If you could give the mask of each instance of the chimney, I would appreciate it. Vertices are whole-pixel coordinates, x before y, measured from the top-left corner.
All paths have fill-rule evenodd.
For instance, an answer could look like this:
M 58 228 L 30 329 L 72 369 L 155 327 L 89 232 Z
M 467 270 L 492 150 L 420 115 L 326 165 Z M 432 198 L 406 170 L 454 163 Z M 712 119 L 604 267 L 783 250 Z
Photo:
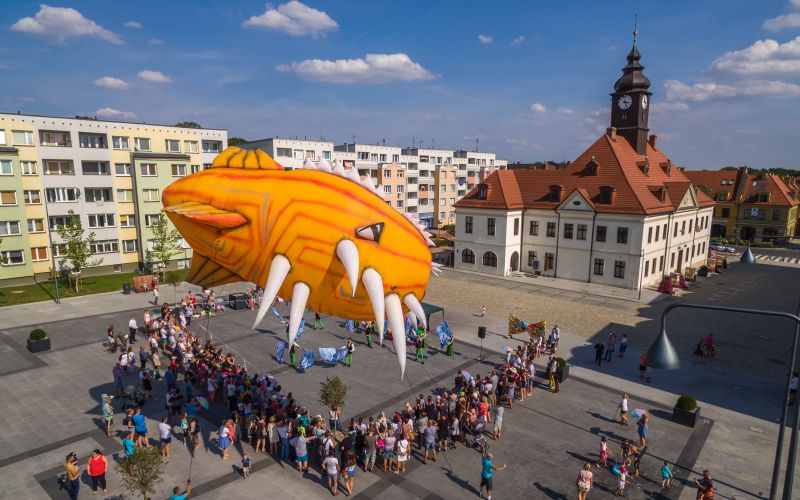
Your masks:
M 651 134 L 648 141 L 651 147 L 651 148 L 656 149 L 657 141 L 658 138 L 657 135 L 653 134 Z
M 612 141 L 616 141 L 617 133 L 617 128 L 615 127 L 608 127 L 606 131 L 606 133 Z

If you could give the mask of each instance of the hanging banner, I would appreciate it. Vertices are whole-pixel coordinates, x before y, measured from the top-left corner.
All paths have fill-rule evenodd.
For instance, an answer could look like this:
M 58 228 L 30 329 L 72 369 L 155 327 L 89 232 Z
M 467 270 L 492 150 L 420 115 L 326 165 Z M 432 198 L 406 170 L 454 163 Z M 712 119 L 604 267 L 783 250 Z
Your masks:
M 303 357 L 300 363 L 300 369 L 304 371 L 308 370 L 314 363 L 314 352 L 303 349 Z
M 282 340 L 278 339 L 276 347 L 276 359 L 279 364 L 283 364 L 286 348 L 288 345 L 288 343 Z
M 437 328 L 436 332 L 439 337 L 440 346 L 443 348 L 449 343 L 452 337 L 452 333 L 449 326 L 448 322 L 444 319 Z

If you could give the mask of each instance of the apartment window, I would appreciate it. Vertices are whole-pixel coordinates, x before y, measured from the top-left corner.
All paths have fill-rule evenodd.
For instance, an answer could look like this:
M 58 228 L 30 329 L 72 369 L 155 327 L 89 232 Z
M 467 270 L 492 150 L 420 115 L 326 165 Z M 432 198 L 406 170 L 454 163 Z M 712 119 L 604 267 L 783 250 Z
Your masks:
M 468 234 L 472 234 L 473 230 L 473 216 L 465 216 L 465 233 Z
M 659 270 L 660 272 L 663 271 L 664 267 L 664 256 L 660 256 L 659 259 Z
M 143 195 L 144 201 L 155 202 L 160 200 L 160 196 L 159 189 L 143 189 Z
M 495 234 L 496 220 L 494 217 L 491 217 L 487 218 L 487 235 L 490 236 L 494 236 Z
M 129 150 L 129 138 L 124 136 L 112 136 L 112 145 L 113 149 L 125 150 Z
M 23 190 L 24 203 L 27 205 L 36 205 L 41 204 L 40 190 Z
M 187 175 L 187 171 L 186 166 L 185 164 L 172 164 L 171 167 L 172 176 L 175 177 L 182 177 Z
M 133 202 L 133 189 L 117 189 L 117 201 L 121 203 L 128 202 Z
M 331 151 L 322 151 L 322 158 L 328 160 L 330 160 L 332 155 Z
M 14 265 L 22 265 L 25 263 L 24 258 L 24 254 L 22 250 L 9 250 L 7 251 L 0 251 L 0 258 L 5 264 L 9 266 Z
M 44 160 L 44 175 L 74 175 L 74 168 L 72 162 L 67 160 Z
M 663 237 L 666 239 L 668 236 L 668 225 L 666 222 L 663 226 Z
M 130 240 L 123 240 L 123 252 L 126 253 L 130 253 L 137 252 L 138 250 L 138 241 L 134 239 Z
M 115 176 L 128 176 L 132 175 L 132 165 L 128 163 L 116 163 L 115 166 Z
M 204 163 L 203 166 L 203 170 L 206 170 L 211 168 L 212 164 L 210 163 Z
M 513 224 L 513 235 L 515 236 L 519 235 L 520 220 L 519 218 L 515 218 Z
M 539 225 L 538 221 L 530 221 L 529 224 L 529 234 L 532 236 L 538 236 L 539 230 Z
M 46 197 L 48 203 L 75 202 L 79 199 L 79 191 L 75 188 L 46 188 Z
M 157 225 L 160 219 L 160 214 L 146 214 L 145 217 L 145 226 L 148 227 L 152 227 Z
M 21 235 L 20 222 L 18 221 L 0 221 L 0 236 Z
M 682 235 L 685 234 L 686 226 L 686 222 L 685 218 L 682 222 L 681 229 L 681 233 Z
M 85 175 L 110 175 L 108 163 L 104 162 L 82 162 L 82 173 Z
M 0 129 L 0 146 L 4 146 L 8 143 L 6 143 L 6 138 L 5 131 L 4 129 Z
M 28 176 L 34 176 L 38 174 L 37 161 L 21 161 L 20 163 L 21 171 L 21 175 Z
M 628 240 L 628 228 L 626 227 L 619 227 L 618 230 L 617 239 L 617 243 L 622 244 L 627 244 Z
M 544 270 L 545 272 L 553 270 L 554 266 L 554 254 L 552 253 L 546 253 L 545 255 Z
M 400 178 L 404 178 L 404 174 L 403 170 L 398 170 L 397 173 L 397 177 Z
M 304 158 L 304 150 L 300 149 L 294 149 L 293 152 L 293 157 L 294 159 L 303 160 Z
M 89 214 L 88 217 L 88 228 L 98 228 L 113 227 L 115 226 L 114 219 L 114 214 Z
M 290 148 L 277 148 L 276 152 L 276 156 L 279 157 L 291 158 L 292 156 L 292 149 Z M 210 151 L 205 151 L 205 146 L 204 148 L 204 152 L 208 152 Z M 206 143 L 204 141 L 204 147 Z
M 661 226 L 656 226 L 655 229 L 655 241 L 657 242 L 659 241 L 660 229 Z
M 120 227 L 130 228 L 136 226 L 136 222 L 134 214 L 124 214 L 120 216 Z
M 564 226 L 564 233 L 563 235 L 564 239 L 573 239 L 573 235 L 574 225 L 570 223 L 565 223 Z
M 403 200 L 398 200 L 397 203 L 397 208 L 402 208 L 403 206 Z
M 440 187 L 440 191 L 442 192 L 446 192 L 447 190 L 447 186 L 444 184 L 443 183 Z
M 384 193 L 387 194 L 391 194 L 391 185 L 385 185 L 383 186 L 384 190 Z
M 221 143 L 218 141 L 202 141 L 202 151 L 205 153 L 219 153 L 221 148 Z M 278 148 L 278 156 L 282 156 L 280 153 L 281 150 L 285 151 L 289 151 L 289 154 L 283 155 L 284 156 L 291 157 L 291 150 L 286 148 Z
M 108 202 L 113 201 L 111 188 L 86 188 L 84 192 L 85 194 L 85 198 L 87 202 Z
M 488 267 L 497 267 L 497 258 L 496 254 L 490 251 L 488 251 L 483 254 L 483 266 Z
M 44 224 L 44 219 L 27 219 L 28 233 L 41 233 L 45 231 Z
M 184 140 L 186 141 L 183 141 L 184 148 L 184 152 L 189 153 L 198 153 L 199 149 L 198 148 L 198 142 L 196 141 L 190 141 Z
M 31 247 L 31 253 L 32 261 L 36 262 L 43 261 L 48 261 L 48 251 L 47 247 Z
M 653 231 L 653 227 L 649 227 L 648 230 L 648 235 L 647 242 L 649 245 L 652 241 Z
M 556 223 L 552 222 L 548 222 L 547 224 L 546 235 L 548 237 L 555 237 L 556 233 Z
M 140 172 L 142 176 L 157 176 L 157 164 L 150 164 L 144 163 L 140 165 Z
M 90 245 L 91 253 L 94 254 L 111 253 L 115 253 L 119 251 L 119 247 L 118 240 L 100 240 L 96 241 Z
M 704 241 L 702 244 L 702 253 L 705 253 L 706 249 L 706 244 Z M 663 260 L 663 257 L 662 258 Z
M 649 267 L 650 261 L 648 260 L 649 261 L 645 261 L 644 276 L 645 277 L 647 277 L 649 274 Z
M 678 229 L 678 225 L 676 221 L 673 227 L 674 231 L 673 232 L 673 238 L 677 237 Z
M 476 263 L 475 262 L 475 255 L 474 253 L 471 249 L 467 248 L 462 251 L 462 255 L 461 258 L 463 263 L 472 264 Z
M 587 238 L 587 225 L 583 224 L 578 224 L 577 226 L 577 230 L 576 239 L 579 240 L 586 240 Z
M 193 174 L 198 172 L 201 171 L 201 166 L 199 165 L 194 165 L 194 164 L 190 166 L 190 173 Z
M 107 148 L 106 137 L 105 135 L 87 134 L 79 133 L 79 144 L 81 148 L 88 148 L 103 149 Z
M 0 160 L 0 175 L 6 176 L 10 176 L 13 175 L 13 171 L 12 162 L 9 160 Z
M 537 255 L 536 251 L 529 251 L 528 254 L 528 266 L 532 268 L 534 267 L 536 261 L 538 261 Z
M 772 214 L 772 220 L 780 220 L 780 211 L 778 210 L 774 210 Z
M 62 216 L 49 216 L 49 226 L 50 230 L 56 230 L 60 226 L 66 226 L 75 223 L 79 223 L 79 216 L 75 215 L 71 218 L 67 215 Z
M 13 145 L 22 145 L 29 146 L 33 145 L 33 133 L 30 131 L 12 131 L 12 137 Z
M 404 186 L 402 185 L 398 185 L 397 184 L 396 189 L 397 194 L 402 194 L 404 191 Z
M 16 205 L 17 203 L 16 195 L 16 191 L 0 191 L 0 205 Z
M 674 268 L 675 264 L 675 253 L 672 253 L 671 256 L 670 264 L 670 268 Z
M 135 137 L 135 147 L 137 151 L 150 151 L 151 147 L 149 138 L 141 138 L 137 137 L 136 139 Z
M 178 140 L 166 139 L 165 142 L 165 148 L 167 152 L 172 152 L 176 153 L 180 152 L 180 141 Z
M 615 261 L 614 276 L 616 278 L 624 279 L 625 273 L 625 262 L 623 261 Z
M 604 273 L 604 259 L 600 258 L 595 258 L 594 261 L 594 267 L 593 274 L 598 276 L 602 276 Z

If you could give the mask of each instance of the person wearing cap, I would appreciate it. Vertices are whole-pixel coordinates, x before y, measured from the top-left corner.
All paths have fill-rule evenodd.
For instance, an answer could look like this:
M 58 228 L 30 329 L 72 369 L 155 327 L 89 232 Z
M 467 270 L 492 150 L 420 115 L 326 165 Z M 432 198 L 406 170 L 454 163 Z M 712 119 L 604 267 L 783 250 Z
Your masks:
M 482 466 L 480 487 L 480 496 L 484 497 L 484 488 L 486 491 L 486 496 L 487 500 L 491 500 L 492 496 L 493 483 L 492 481 L 493 471 L 501 471 L 507 469 L 507 463 L 499 467 L 493 465 L 493 454 L 490 452 L 485 452 L 482 458 Z
M 101 408 L 104 422 L 106 427 L 106 432 L 108 437 L 112 437 L 111 431 L 111 427 L 113 423 L 113 408 L 111 404 L 111 400 L 113 397 L 106 394 L 102 394 L 101 398 L 102 402 Z

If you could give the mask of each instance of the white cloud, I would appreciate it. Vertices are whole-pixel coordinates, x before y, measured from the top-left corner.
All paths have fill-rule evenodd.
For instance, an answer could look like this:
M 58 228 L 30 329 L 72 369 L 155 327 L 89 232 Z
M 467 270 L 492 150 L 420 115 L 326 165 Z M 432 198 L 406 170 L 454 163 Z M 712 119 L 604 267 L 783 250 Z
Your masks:
M 493 41 L 493 37 L 489 36 L 490 35 L 479 34 L 477 38 L 480 43 L 485 44 L 491 44 Z
M 514 38 L 511 43 L 512 46 L 518 45 L 524 42 L 525 38 L 525 36 L 523 35 L 521 35 Z
M 323 11 L 312 8 L 296 0 L 292 0 L 287 3 L 280 5 L 276 8 L 272 8 L 268 3 L 266 12 L 258 16 L 253 16 L 241 25 L 246 28 L 261 28 L 277 30 L 293 36 L 310 36 L 314 38 L 325 36 L 327 31 L 338 29 L 338 23 Z
M 142 24 L 136 21 L 128 21 L 123 25 L 129 28 L 136 29 L 140 29 L 143 27 Z
M 151 45 L 164 45 L 165 43 L 164 41 L 158 38 L 152 38 L 147 42 Z
M 84 17 L 80 12 L 72 8 L 52 7 L 43 3 L 34 17 L 25 17 L 20 19 L 10 27 L 12 31 L 26 33 L 53 43 L 64 44 L 69 38 L 85 36 L 96 37 L 116 45 L 120 45 L 124 43 L 121 37 L 97 24 L 93 21 Z
M 121 79 L 114 77 L 107 76 L 97 79 L 93 82 L 95 86 L 111 89 L 118 90 L 128 90 L 131 86 L 130 84 Z
M 541 103 L 538 103 L 538 102 L 531 105 L 530 108 L 531 111 L 538 114 L 542 114 L 547 112 L 547 110 L 546 106 Z
M 790 5 L 796 8 L 800 8 L 800 0 L 790 0 Z
M 680 137 L 680 134 L 676 132 L 662 131 L 661 131 L 657 133 L 659 139 L 668 141 L 676 139 Z
M 751 127 L 747 127 L 743 128 L 739 128 L 735 130 L 737 134 L 746 135 L 760 135 L 761 131 L 759 129 Z
M 696 83 L 690 86 L 677 80 L 669 80 L 664 85 L 668 99 L 679 101 L 690 101 L 701 102 L 716 98 L 727 98 L 741 96 L 766 96 L 773 97 L 800 96 L 800 85 L 791 82 L 755 80 L 731 84 L 720 84 L 712 82 L 706 82 Z
M 790 13 L 781 15 L 765 20 L 762 25 L 762 28 L 768 31 L 776 32 L 784 29 L 800 27 L 800 13 Z
M 541 144 L 537 143 L 531 143 L 526 139 L 510 138 L 506 138 L 504 141 L 505 143 L 510 145 L 514 150 L 526 150 L 541 151 L 543 148 Z
M 689 106 L 684 102 L 676 101 L 674 102 L 658 102 L 651 104 L 650 108 L 652 113 L 679 111 L 689 111 Z
M 747 48 L 737 51 L 728 52 L 713 61 L 711 67 L 716 70 L 741 75 L 787 74 L 800 73 L 800 35 L 783 44 L 771 39 L 760 40 L 755 42 Z
M 159 71 L 146 70 L 138 72 L 137 76 L 142 79 L 148 81 L 156 83 L 169 83 L 173 80 Z
M 367 54 L 364 58 L 329 60 L 312 59 L 299 62 L 295 62 L 290 65 L 283 64 L 276 66 L 276 71 L 283 72 L 292 72 L 304 79 L 341 84 L 383 84 L 398 81 L 406 81 L 429 80 L 437 77 L 419 64 L 411 60 L 409 56 L 403 53 L 395 54 Z
M 572 115 L 574 114 L 574 110 L 570 108 L 566 107 L 561 107 L 556 109 L 556 112 L 560 114 L 567 115 Z
M 129 119 L 136 118 L 136 114 L 132 112 L 121 111 L 110 107 L 106 107 L 98 109 L 95 113 L 96 116 L 107 118 L 118 118 Z

